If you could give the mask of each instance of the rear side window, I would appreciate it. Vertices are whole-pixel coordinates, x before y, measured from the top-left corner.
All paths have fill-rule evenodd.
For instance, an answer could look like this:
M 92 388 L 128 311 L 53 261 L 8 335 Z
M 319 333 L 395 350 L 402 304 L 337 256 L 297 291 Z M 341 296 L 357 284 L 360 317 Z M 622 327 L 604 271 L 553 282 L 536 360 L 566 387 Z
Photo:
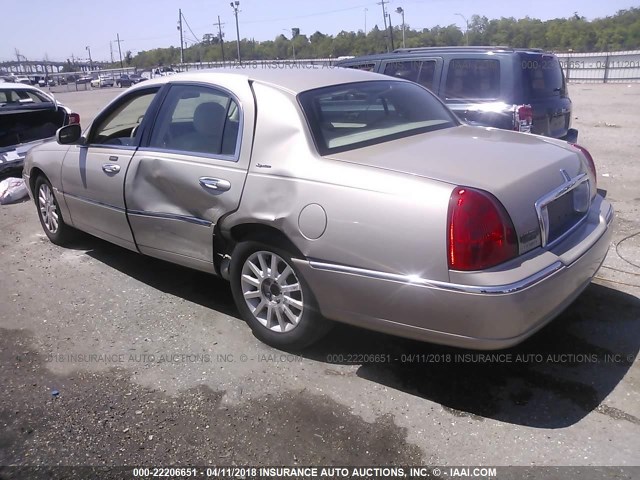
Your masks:
M 500 61 L 496 59 L 454 59 L 449 62 L 446 85 L 445 95 L 445 99 L 458 100 L 479 99 L 483 100 L 494 99 L 498 98 L 500 93 Z
M 388 81 L 371 81 L 337 85 L 304 92 L 299 95 L 299 100 L 303 109 L 319 152 L 323 155 L 345 151 L 458 125 L 454 115 L 431 93 L 416 85 L 408 82 Z
M 391 76 L 408 80 L 415 82 L 429 89 L 433 89 L 433 84 L 436 66 L 436 61 L 426 61 L 406 60 L 408 61 L 403 61 L 388 63 L 385 67 L 384 74 Z
M 521 64 L 523 83 L 524 87 L 527 92 L 529 97 L 536 98 L 542 98 L 560 95 L 564 95 L 565 91 L 565 83 L 563 74 L 558 59 L 550 55 L 528 55 L 522 57 Z
M 366 71 L 374 71 L 375 67 L 375 63 L 367 63 L 363 64 L 359 64 L 347 65 L 343 66 L 346 68 L 361 70 Z

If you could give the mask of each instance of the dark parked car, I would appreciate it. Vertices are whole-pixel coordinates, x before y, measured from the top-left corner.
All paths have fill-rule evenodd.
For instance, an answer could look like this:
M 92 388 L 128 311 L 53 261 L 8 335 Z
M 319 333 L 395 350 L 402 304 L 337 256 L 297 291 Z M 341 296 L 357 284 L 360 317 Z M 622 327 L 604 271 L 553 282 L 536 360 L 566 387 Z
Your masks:
M 116 86 L 121 87 L 129 87 L 142 81 L 146 79 L 137 74 L 133 74 L 129 75 L 125 74 L 119 77 L 116 81 Z
M 570 128 L 572 106 L 563 72 L 556 56 L 538 49 L 516 49 L 505 47 L 431 47 L 425 48 L 398 49 L 391 53 L 350 58 L 336 63 L 341 67 L 361 69 L 410 80 L 422 85 L 438 95 L 456 114 L 460 119 L 473 125 L 488 126 L 543 135 L 573 142 L 577 141 L 578 131 Z
M 61 105 L 51 96 L 37 88 L 23 84 L 13 83 L 1 83 L 0 88 L 0 172 L 22 167 L 26 153 L 33 147 L 55 136 L 57 129 L 65 125 L 79 123 L 79 115 L 71 111 L 68 107 Z

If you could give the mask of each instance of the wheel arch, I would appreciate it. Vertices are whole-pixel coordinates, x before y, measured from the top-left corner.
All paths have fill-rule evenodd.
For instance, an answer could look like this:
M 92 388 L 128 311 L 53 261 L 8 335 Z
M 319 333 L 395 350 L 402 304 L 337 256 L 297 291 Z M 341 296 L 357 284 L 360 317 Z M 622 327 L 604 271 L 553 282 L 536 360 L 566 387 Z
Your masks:
M 33 167 L 29 173 L 29 188 L 33 195 L 34 202 L 38 203 L 37 202 L 37 198 L 35 190 L 36 183 L 38 178 L 43 177 L 50 181 L 46 175 L 43 170 L 38 167 Z
M 228 280 L 229 276 L 230 260 L 237 246 L 243 242 L 252 241 L 258 242 L 284 250 L 289 253 L 292 257 L 301 258 L 306 257 L 303 253 L 287 235 L 279 229 L 272 226 L 257 222 L 250 222 L 236 225 L 230 228 L 224 235 L 218 224 L 215 228 L 214 233 L 214 262 L 215 268 L 219 275 Z

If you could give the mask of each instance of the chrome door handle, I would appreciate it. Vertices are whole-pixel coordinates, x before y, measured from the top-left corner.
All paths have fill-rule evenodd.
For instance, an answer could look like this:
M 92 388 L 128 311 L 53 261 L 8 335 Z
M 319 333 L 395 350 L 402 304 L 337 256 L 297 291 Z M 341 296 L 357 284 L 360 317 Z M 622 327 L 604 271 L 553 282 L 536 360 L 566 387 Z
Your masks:
M 219 179 L 208 177 L 200 177 L 199 182 L 201 186 L 207 189 L 220 192 L 228 191 L 232 187 L 229 181 L 223 179 Z
M 103 164 L 102 166 L 102 170 L 106 173 L 117 173 L 119 172 L 121 168 L 119 165 L 111 164 Z

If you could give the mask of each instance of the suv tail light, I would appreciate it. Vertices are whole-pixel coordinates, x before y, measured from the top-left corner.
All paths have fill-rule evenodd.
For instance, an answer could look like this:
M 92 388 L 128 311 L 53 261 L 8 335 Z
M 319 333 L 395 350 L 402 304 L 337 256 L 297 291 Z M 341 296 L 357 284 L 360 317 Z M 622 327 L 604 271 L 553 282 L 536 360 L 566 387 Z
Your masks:
M 587 166 L 594 178 L 594 192 L 597 187 L 597 177 L 595 164 L 593 159 L 591 155 L 587 149 L 575 143 L 570 144 L 581 151 L 585 158 L 587 163 Z
M 77 113 L 70 113 L 68 116 L 69 122 L 67 123 L 72 124 L 80 124 L 80 115 Z
M 506 211 L 499 201 L 489 193 L 465 187 L 456 187 L 451 195 L 448 213 L 448 264 L 451 269 L 467 271 L 486 269 L 518 256 L 518 246 L 514 227 Z
M 531 129 L 533 120 L 533 111 L 531 105 L 521 105 L 515 107 L 514 114 L 514 130 L 527 133 L 531 133 Z

